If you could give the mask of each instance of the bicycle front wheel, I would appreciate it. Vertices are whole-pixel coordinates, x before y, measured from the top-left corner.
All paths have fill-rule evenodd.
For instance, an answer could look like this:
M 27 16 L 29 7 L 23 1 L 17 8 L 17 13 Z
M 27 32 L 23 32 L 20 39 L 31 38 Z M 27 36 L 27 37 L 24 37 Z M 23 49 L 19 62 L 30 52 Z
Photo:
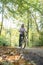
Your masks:
M 22 48 L 25 48 L 26 47 L 26 43 L 24 42 L 22 42 Z

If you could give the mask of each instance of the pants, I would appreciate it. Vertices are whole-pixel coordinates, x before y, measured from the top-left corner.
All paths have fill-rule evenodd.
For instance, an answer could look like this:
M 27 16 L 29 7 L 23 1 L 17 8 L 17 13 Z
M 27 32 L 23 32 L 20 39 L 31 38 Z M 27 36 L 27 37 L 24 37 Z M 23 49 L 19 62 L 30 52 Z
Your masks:
M 24 37 L 24 34 L 20 34 L 19 39 L 19 47 L 23 46 L 22 45 L 22 43 L 21 42 L 23 41 Z M 23 36 L 23 39 L 22 38 Z

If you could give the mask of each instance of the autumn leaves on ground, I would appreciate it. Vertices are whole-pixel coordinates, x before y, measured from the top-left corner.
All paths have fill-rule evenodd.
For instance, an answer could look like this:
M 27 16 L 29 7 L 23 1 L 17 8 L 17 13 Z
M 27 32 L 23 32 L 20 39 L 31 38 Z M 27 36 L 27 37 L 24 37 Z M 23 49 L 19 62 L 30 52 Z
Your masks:
M 0 47 L 0 65 L 33 65 L 29 60 L 25 59 L 23 53 L 26 53 L 22 51 L 24 49 L 19 49 L 19 50 L 16 48 L 3 47 Z

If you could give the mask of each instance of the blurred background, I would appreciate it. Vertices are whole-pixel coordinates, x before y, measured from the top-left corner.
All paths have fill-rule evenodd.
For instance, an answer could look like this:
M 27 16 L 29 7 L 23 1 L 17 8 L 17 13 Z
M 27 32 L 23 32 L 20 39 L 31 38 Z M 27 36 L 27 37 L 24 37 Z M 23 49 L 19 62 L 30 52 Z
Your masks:
M 4 46 L 9 46 L 16 47 L 14 46 L 18 47 L 19 43 L 19 29 L 22 23 L 24 23 L 25 27 L 27 31 L 27 39 L 28 37 L 27 47 L 38 47 L 43 46 L 43 0 L 5 0 L 7 1 L 3 0 L 0 0 L 0 46 L 6 45 Z

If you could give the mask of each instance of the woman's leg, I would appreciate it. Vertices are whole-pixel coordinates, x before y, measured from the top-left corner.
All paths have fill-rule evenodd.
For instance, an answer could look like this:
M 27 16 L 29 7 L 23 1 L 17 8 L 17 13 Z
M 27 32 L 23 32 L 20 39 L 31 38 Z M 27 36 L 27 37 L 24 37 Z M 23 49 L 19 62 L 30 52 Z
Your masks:
M 22 39 L 21 41 L 21 34 L 19 37 L 19 46 L 20 48 L 22 44 L 21 43 Z

